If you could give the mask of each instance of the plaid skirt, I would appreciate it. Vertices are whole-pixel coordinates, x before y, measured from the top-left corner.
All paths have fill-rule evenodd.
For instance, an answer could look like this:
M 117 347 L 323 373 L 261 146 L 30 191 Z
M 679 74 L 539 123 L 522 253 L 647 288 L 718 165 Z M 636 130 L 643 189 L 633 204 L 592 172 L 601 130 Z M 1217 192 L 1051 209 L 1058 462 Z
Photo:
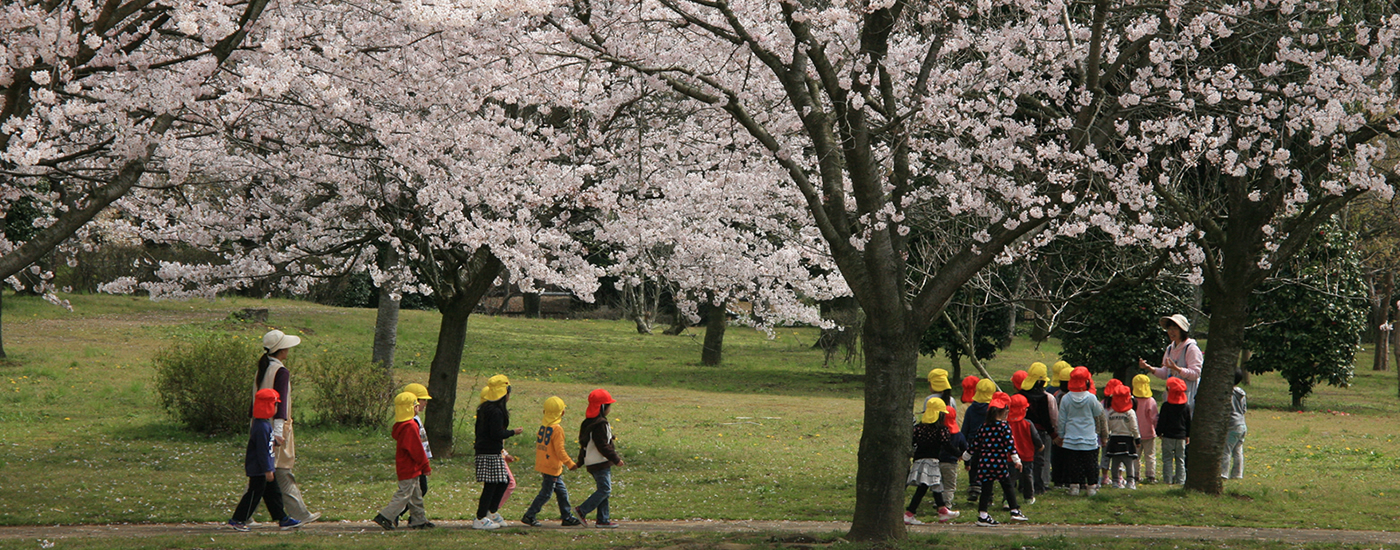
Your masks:
M 484 455 L 480 454 L 475 455 L 475 473 L 476 481 L 483 483 L 509 483 L 509 478 L 507 472 L 506 464 L 501 453 Z

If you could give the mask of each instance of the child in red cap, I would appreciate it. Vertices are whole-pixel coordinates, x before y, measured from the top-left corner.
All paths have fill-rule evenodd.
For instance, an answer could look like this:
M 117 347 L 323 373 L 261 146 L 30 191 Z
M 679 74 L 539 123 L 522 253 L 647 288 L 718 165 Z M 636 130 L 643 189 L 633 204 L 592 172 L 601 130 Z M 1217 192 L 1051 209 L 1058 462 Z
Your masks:
M 614 448 L 615 438 L 612 433 L 606 416 L 615 400 L 605 389 L 595 389 L 588 395 L 588 406 L 579 433 L 580 451 L 575 465 L 569 469 L 576 469 L 581 465 L 586 467 L 595 480 L 597 490 L 575 509 L 575 514 L 583 525 L 587 526 L 586 515 L 596 509 L 598 513 L 594 526 L 601 528 L 615 528 L 617 524 L 611 521 L 609 503 L 611 488 L 611 467 L 625 464 Z
M 1163 483 L 1184 483 L 1186 474 L 1185 463 L 1185 449 L 1188 444 L 1192 412 L 1188 404 L 1187 383 L 1179 378 L 1168 378 L 1166 382 L 1167 390 L 1167 401 L 1160 406 L 1156 431 L 1161 443 Z
M 1016 451 L 1024 466 L 1015 477 L 1026 505 L 1035 504 L 1035 469 L 1030 466 L 1035 463 L 1037 455 L 1044 450 L 1044 443 L 1034 425 L 1026 419 L 1029 403 L 1028 399 L 1023 395 L 1018 394 L 1009 398 L 1010 408 L 1007 419 L 1007 423 L 1011 430 Z
M 1006 504 L 1011 509 L 1010 518 L 1016 521 L 1027 521 L 1026 517 L 1020 511 L 1015 490 L 1015 479 L 1012 475 L 1012 466 L 1017 471 L 1022 470 L 1022 462 L 1016 451 L 1011 429 L 1005 422 L 1011 398 L 1003 392 L 994 392 L 988 405 L 987 417 L 979 429 L 972 447 L 962 458 L 966 461 L 972 459 L 972 454 L 977 456 L 975 472 L 972 481 L 973 485 L 981 487 L 979 498 L 979 516 L 976 523 L 983 526 L 994 526 L 1000 524 L 987 513 L 991 502 L 994 482 L 1000 482 Z
M 1126 385 L 1119 384 L 1114 386 L 1111 392 L 1111 406 L 1106 419 L 1108 438 L 1104 453 L 1109 460 L 1109 470 L 1112 475 L 1112 483 L 1114 487 L 1136 489 L 1137 474 L 1135 467 L 1141 438 L 1131 391 Z
M 957 416 L 957 408 L 949 404 L 942 420 L 951 435 L 951 443 L 943 447 L 939 457 L 939 463 L 944 499 L 949 507 L 954 506 L 954 497 L 957 489 L 958 463 L 967 448 L 967 442 L 960 429 Z
M 276 412 L 280 398 L 276 389 L 264 388 L 255 393 L 253 409 L 253 420 L 250 427 L 250 435 L 245 454 L 245 473 L 248 478 L 248 486 L 227 525 L 238 531 L 249 531 L 248 522 L 260 502 L 264 502 L 270 514 L 284 530 L 300 527 L 303 523 L 285 514 L 281 493 L 274 481 L 275 460 L 273 452 L 274 443 L 271 419 Z

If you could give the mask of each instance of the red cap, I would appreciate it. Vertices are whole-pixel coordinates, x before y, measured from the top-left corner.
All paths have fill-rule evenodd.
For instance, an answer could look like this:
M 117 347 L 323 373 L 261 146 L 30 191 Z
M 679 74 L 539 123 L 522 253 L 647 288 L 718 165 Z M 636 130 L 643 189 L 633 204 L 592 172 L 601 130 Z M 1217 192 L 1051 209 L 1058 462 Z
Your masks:
M 253 416 L 257 419 L 270 419 L 277 413 L 277 405 L 280 401 L 280 396 L 277 391 L 271 388 L 259 389 L 255 394 L 255 400 L 253 408 Z
M 943 416 L 943 420 L 949 429 L 951 434 L 956 434 L 960 433 L 960 428 L 956 419 L 957 415 L 956 407 L 949 405 L 947 408 L 947 413 Z
M 999 391 L 994 393 L 989 404 L 989 408 L 1008 409 L 1010 402 L 1010 396 L 1004 392 Z
M 975 394 L 977 383 L 981 380 L 975 376 L 966 376 L 961 383 L 963 390 L 961 402 L 966 403 L 971 403 Z
M 1133 409 L 1133 400 L 1131 394 L 1131 389 L 1121 383 L 1110 392 L 1112 396 L 1112 406 L 1113 410 L 1122 413 Z
M 1112 396 L 1114 389 L 1122 385 L 1122 382 L 1116 378 L 1112 378 L 1105 384 L 1104 391 L 1106 396 Z
M 616 403 L 615 399 L 604 389 L 599 388 L 592 391 L 588 397 L 588 406 L 586 410 L 586 417 L 591 418 L 599 416 L 602 405 Z
M 1183 404 L 1187 403 L 1186 384 L 1182 379 L 1173 377 L 1166 380 L 1167 391 L 1167 402 L 1173 404 Z
M 1024 370 L 1018 370 L 1011 376 L 1012 385 L 1014 389 L 1020 389 L 1023 381 L 1029 376 L 1028 372 Z
M 1028 401 L 1024 395 L 1018 394 L 1009 398 L 1010 406 L 1008 421 L 1017 421 L 1024 420 L 1028 407 Z
M 1087 367 L 1081 366 L 1074 368 L 1071 372 L 1071 377 L 1069 383 L 1069 391 L 1089 391 L 1092 383 L 1092 376 Z

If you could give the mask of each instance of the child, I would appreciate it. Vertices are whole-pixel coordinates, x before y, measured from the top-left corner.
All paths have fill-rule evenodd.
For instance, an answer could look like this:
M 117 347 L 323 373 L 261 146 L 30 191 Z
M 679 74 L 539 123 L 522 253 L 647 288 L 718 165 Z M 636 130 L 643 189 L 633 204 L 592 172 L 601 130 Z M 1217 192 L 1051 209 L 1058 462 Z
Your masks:
M 952 508 L 957 486 L 957 481 L 959 473 L 957 467 L 962 454 L 967 450 L 967 444 L 957 422 L 957 410 L 954 406 L 948 405 L 942 422 L 947 428 L 951 437 L 949 445 L 945 445 L 939 455 L 939 465 L 942 490 L 945 503 Z
M 977 458 L 975 472 L 971 477 L 973 485 L 981 487 L 979 502 L 979 516 L 976 523 L 980 526 L 994 526 L 1000 524 L 988 514 L 994 483 L 1000 481 L 1012 521 L 1024 521 L 1028 520 L 1021 512 L 1017 503 L 1015 489 L 1016 478 L 1012 476 L 1011 465 L 1018 471 L 1022 469 L 1022 463 L 1016 451 L 1011 430 L 1006 421 L 1010 398 L 1004 393 L 997 391 L 988 404 L 987 421 L 980 427 L 970 451 L 964 454 L 964 460 L 971 459 L 974 454 Z
M 1231 411 L 1228 421 L 1225 453 L 1222 454 L 1220 470 L 1222 478 L 1241 479 L 1243 474 L 1243 455 L 1244 447 L 1243 442 L 1247 432 L 1245 417 L 1247 410 L 1246 391 L 1238 385 L 1243 381 L 1243 371 L 1236 370 L 1234 380 L 1235 385 L 1231 395 Z
M 372 520 L 386 530 L 394 530 L 395 524 L 389 517 L 394 517 L 406 507 L 409 511 L 409 529 L 431 528 L 435 525 L 427 521 L 424 507 L 421 478 L 432 472 L 415 417 L 425 406 L 414 392 L 404 391 L 394 398 L 395 422 L 392 432 L 396 443 L 396 470 L 398 481 L 398 488 L 390 502 Z
M 1057 415 L 1057 419 L 1054 423 L 1056 434 L 1051 440 L 1051 483 L 1057 488 L 1064 488 L 1069 486 L 1064 475 L 1068 468 L 1063 464 L 1063 456 L 1059 442 L 1061 433 L 1057 431 L 1059 424 Z M 1053 400 L 1058 411 L 1062 411 L 1063 398 L 1069 393 L 1068 387 L 1073 369 L 1064 361 L 1059 361 L 1052 367 L 1056 370 L 1053 380 L 1055 391 Z
M 535 469 L 542 474 L 543 479 L 542 488 L 523 516 L 521 522 L 532 527 L 542 525 L 535 517 L 554 494 L 556 496 L 563 526 L 576 526 L 581 524 L 580 520 L 573 516 L 566 486 L 561 477 L 564 467 L 574 468 L 575 463 L 567 454 L 564 448 L 565 435 L 561 423 L 565 408 L 563 400 L 556 396 L 552 396 L 544 402 L 542 423 L 537 432 Z
M 971 406 L 977 390 L 977 386 L 980 381 L 978 377 L 970 375 L 964 378 L 961 383 L 962 389 L 962 394 L 959 401 L 966 406 Z
M 939 368 L 930 370 L 927 378 L 929 382 L 932 393 L 924 398 L 920 406 L 926 407 L 928 399 L 938 397 L 943 400 L 946 405 L 956 407 L 958 406 L 958 401 L 953 399 L 947 371 L 943 369 Z M 926 412 L 926 408 L 922 408 L 915 415 L 915 423 L 919 423 L 919 418 Z
M 426 387 L 417 383 L 411 383 L 404 386 L 403 391 L 413 393 L 417 399 L 417 405 L 413 419 L 418 428 L 419 437 L 422 442 L 424 453 L 429 460 L 433 458 L 427 438 L 425 429 L 420 415 L 426 404 L 426 400 L 431 399 Z M 421 496 L 425 497 L 428 492 L 428 485 L 427 474 L 422 474 L 418 479 L 420 486 Z M 394 519 L 394 526 L 397 527 L 402 516 L 409 512 L 409 508 L 406 502 L 403 509 Z
M 1067 386 L 1070 379 L 1070 375 L 1072 368 L 1068 362 L 1062 360 L 1056 362 L 1052 367 L 1051 373 L 1053 376 L 1046 391 L 1057 398 L 1068 392 Z
M 1020 385 L 1021 393 L 1027 400 L 1026 420 L 1030 422 L 1042 442 L 1043 447 L 1035 453 L 1035 462 L 1031 465 L 1033 488 L 1033 494 L 1044 494 L 1049 478 L 1050 443 L 1054 438 L 1054 428 L 1057 421 L 1058 411 L 1056 400 L 1045 391 L 1046 385 L 1050 380 L 1046 366 L 1038 362 L 1032 364 L 1028 376 Z
M 1106 423 L 1109 436 L 1104 455 L 1108 457 L 1113 486 L 1119 488 L 1136 489 L 1137 472 L 1133 466 L 1138 455 L 1137 448 L 1141 438 L 1130 388 L 1121 384 L 1114 387 L 1111 393 L 1111 411 L 1107 413 Z
M 1157 403 L 1153 397 L 1151 386 L 1151 378 L 1143 373 L 1133 377 L 1133 394 L 1139 429 L 1142 440 L 1139 450 L 1138 471 L 1143 476 L 1143 482 L 1151 484 L 1156 482 L 1156 459 L 1155 455 L 1156 435 L 1156 426 L 1159 414 Z
M 1022 382 L 1030 376 L 1027 370 L 1019 370 L 1014 372 L 1011 378 L 1011 389 L 1018 394 L 1020 393 Z
M 980 428 L 985 420 L 991 399 L 996 390 L 996 384 L 991 379 L 986 379 L 977 381 L 971 403 L 965 412 L 961 431 L 968 440 L 969 447 L 975 447 L 976 439 L 980 434 Z M 973 503 L 978 501 L 981 493 L 981 484 L 972 481 L 969 485 L 968 502 Z M 966 464 L 970 474 L 969 479 L 976 479 L 977 466 L 977 459 L 975 458 Z M 966 379 L 963 384 L 966 388 Z
M 1185 447 L 1189 442 L 1189 437 L 1191 418 L 1191 410 L 1187 403 L 1186 382 L 1178 378 L 1168 378 L 1166 382 L 1167 390 L 1167 401 L 1161 405 L 1156 431 L 1161 441 L 1162 452 L 1163 480 L 1166 484 L 1184 483 L 1186 474 L 1185 465 Z
M 1073 369 L 1068 387 L 1070 391 L 1061 400 L 1057 430 L 1059 437 L 1058 444 L 1060 448 L 1055 451 L 1060 457 L 1061 481 L 1069 487 L 1070 495 L 1079 495 L 1082 489 L 1091 497 L 1097 492 L 1097 477 L 1096 465 L 1099 448 L 1099 442 L 1104 434 L 1104 416 L 1101 403 L 1095 399 L 1090 386 L 1092 375 L 1085 366 Z
M 939 456 L 944 452 L 944 448 L 952 446 L 951 435 L 946 426 L 940 419 L 948 407 L 940 397 L 931 397 L 926 400 L 924 413 L 913 429 L 913 463 L 906 483 L 917 487 L 904 516 L 905 525 L 923 525 L 916 517 L 917 511 L 923 497 L 932 487 L 935 503 L 938 507 L 940 522 L 948 522 L 961 514 L 949 510 L 941 487 L 942 479 Z
M 1029 402 L 1025 396 L 1020 394 L 1010 397 L 1010 411 L 1007 418 L 1007 423 L 1011 430 L 1017 454 L 1025 467 L 1021 468 L 1017 480 L 1026 505 L 1035 504 L 1035 484 L 1036 470 L 1032 466 L 1043 451 L 1044 445 L 1039 433 L 1033 424 L 1026 419 Z
M 594 526 L 601 528 L 615 528 L 618 524 L 610 520 L 611 466 L 624 466 L 623 461 L 614 449 L 615 438 L 612 433 L 606 416 L 612 403 L 616 402 L 606 390 L 599 388 L 589 393 L 586 417 L 580 426 L 579 437 L 580 449 L 578 458 L 570 470 L 576 469 L 581 465 L 585 465 L 595 481 L 597 490 L 573 511 L 582 525 L 586 525 L 586 515 L 596 509 L 598 513 Z
M 264 502 L 273 519 L 278 520 L 280 527 L 284 530 L 300 527 L 303 523 L 285 514 L 282 502 L 281 493 L 274 479 L 275 461 L 273 453 L 274 439 L 271 419 L 276 412 L 280 399 L 276 389 L 264 388 L 255 393 L 253 413 L 249 439 L 245 454 L 245 473 L 248 478 L 248 486 L 228 524 L 236 531 L 250 531 L 247 523 L 255 511 L 260 501 Z
M 524 432 L 521 428 L 510 429 L 507 405 L 510 392 L 510 383 L 506 375 L 495 375 L 488 380 L 487 386 L 482 389 L 475 425 L 475 441 L 474 446 L 476 480 L 484 485 L 472 527 L 476 529 L 491 530 L 508 525 L 498 511 L 509 482 L 509 477 L 503 453 L 505 439 Z
M 1099 465 L 1101 478 L 1099 484 L 1101 487 L 1114 487 L 1110 478 L 1110 460 L 1106 447 L 1101 448 Z M 1102 407 L 1105 413 L 1111 411 L 1112 402 L 1112 398 L 1117 388 L 1122 385 L 1121 381 L 1116 378 L 1111 378 L 1106 384 L 1104 388 L 1104 393 L 1101 402 Z M 1091 388 L 1090 393 L 1094 393 Z

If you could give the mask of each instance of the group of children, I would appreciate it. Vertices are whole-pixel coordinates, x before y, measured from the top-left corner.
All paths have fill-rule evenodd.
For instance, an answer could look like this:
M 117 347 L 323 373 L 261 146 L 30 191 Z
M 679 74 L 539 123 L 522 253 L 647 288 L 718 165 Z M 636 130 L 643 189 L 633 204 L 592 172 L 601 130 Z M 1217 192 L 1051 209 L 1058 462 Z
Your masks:
M 1134 376 L 1131 388 L 1114 378 L 1106 384 L 1100 401 L 1089 370 L 1060 361 L 1053 366 L 1053 379 L 1046 365 L 1038 362 L 1012 376 L 1013 395 L 998 390 L 995 381 L 969 376 L 962 381 L 962 394 L 955 400 L 946 370 L 934 368 L 927 376 L 933 393 L 925 398 L 913 430 L 913 463 L 906 483 L 916 488 L 905 513 L 905 524 L 919 525 L 918 508 L 928 492 L 933 492 L 940 522 L 947 522 L 961 515 L 952 509 L 958 476 L 958 460 L 962 461 L 969 474 L 968 502 L 978 503 L 977 525 L 992 526 L 1000 524 L 988 514 L 994 484 L 1001 484 L 1005 506 L 1013 521 L 1027 521 L 1019 506 L 1031 504 L 1051 486 L 1067 488 L 1070 495 L 1095 495 L 1099 487 L 1137 489 L 1137 482 L 1156 483 L 1155 439 L 1162 439 L 1163 482 L 1184 484 L 1186 472 L 1185 449 L 1189 442 L 1191 415 L 1186 383 L 1181 378 L 1167 378 L 1166 400 L 1159 405 L 1154 398 L 1149 375 Z M 1243 477 L 1243 440 L 1247 430 L 1244 419 L 1247 405 L 1237 372 L 1225 453 L 1221 465 L 1222 477 Z
M 614 448 L 615 440 L 606 416 L 615 400 L 605 389 L 597 389 L 588 394 L 588 406 L 579 431 L 579 452 L 575 460 L 565 450 L 565 432 L 561 424 L 566 406 L 562 399 L 554 395 L 544 401 L 542 419 L 536 434 L 536 469 L 542 476 L 542 488 L 520 521 L 529 526 L 541 526 L 537 516 L 552 496 L 556 498 L 563 526 L 588 526 L 587 514 L 597 511 L 594 527 L 611 528 L 618 526 L 610 517 L 611 467 L 625 464 Z M 435 525 L 427 519 L 423 499 L 428 492 L 431 452 L 420 415 L 430 397 L 425 386 L 413 382 L 395 397 L 392 435 L 396 442 L 398 490 L 372 520 L 387 531 L 397 528 L 401 516 L 407 513 L 409 529 L 430 529 Z M 498 512 L 516 485 L 508 464 L 516 459 L 504 450 L 504 439 L 523 433 L 523 428 L 509 428 L 510 418 L 506 405 L 510 394 L 510 380 L 502 374 L 491 377 L 481 394 L 476 416 L 475 457 L 476 480 L 484 485 L 472 527 L 491 531 L 509 524 Z M 269 420 L 276 409 L 278 393 L 265 389 L 255 393 L 254 414 L 245 461 L 245 471 L 250 483 L 228 524 L 236 530 L 247 531 L 251 516 L 261 501 L 283 529 L 299 528 L 301 523 L 285 514 L 276 484 L 271 483 L 273 474 L 273 443 Z M 597 488 L 582 504 L 572 507 L 563 477 L 564 467 L 573 470 L 584 466 L 593 477 Z

